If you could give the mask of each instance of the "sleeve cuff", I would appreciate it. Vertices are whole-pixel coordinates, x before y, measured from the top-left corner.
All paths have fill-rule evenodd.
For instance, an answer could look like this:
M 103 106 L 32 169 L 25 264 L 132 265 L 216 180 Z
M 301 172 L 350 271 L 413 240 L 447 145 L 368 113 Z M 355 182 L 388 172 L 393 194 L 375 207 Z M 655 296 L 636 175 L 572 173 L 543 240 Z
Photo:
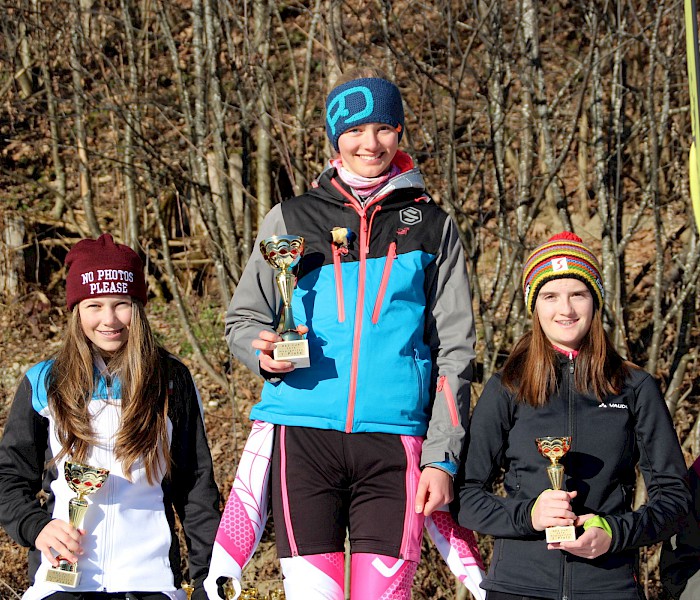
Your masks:
M 603 529 L 610 537 L 612 540 L 612 530 L 610 525 L 602 516 L 596 515 L 586 521 L 583 525 L 584 532 L 591 527 L 597 527 Z
M 426 464 L 425 467 L 431 467 L 439 469 L 446 472 L 453 478 L 456 476 L 458 468 L 455 464 L 449 461 L 445 461 L 441 462 L 434 462 Z

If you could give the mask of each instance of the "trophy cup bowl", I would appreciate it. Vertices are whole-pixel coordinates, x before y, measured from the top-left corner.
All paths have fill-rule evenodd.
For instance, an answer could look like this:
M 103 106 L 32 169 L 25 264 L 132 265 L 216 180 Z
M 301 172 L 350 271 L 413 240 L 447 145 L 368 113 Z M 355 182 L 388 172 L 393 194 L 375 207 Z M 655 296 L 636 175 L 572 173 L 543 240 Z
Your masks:
M 273 359 L 292 362 L 297 367 L 308 367 L 310 363 L 309 358 L 308 340 L 304 339 L 297 329 L 292 312 L 291 302 L 296 279 L 292 271 L 301 259 L 304 249 L 304 238 L 300 236 L 286 235 L 275 235 L 260 241 L 260 250 L 265 260 L 276 272 L 276 282 L 281 295 L 283 304 L 279 327 L 281 337 L 283 341 L 276 344 L 273 354 Z
M 88 502 L 84 497 L 99 490 L 104 484 L 109 474 L 109 470 L 102 468 L 89 466 L 75 462 L 66 461 L 64 467 L 64 476 L 69 487 L 79 495 L 69 500 L 69 523 L 78 530 L 82 527 L 84 517 L 88 507 Z M 46 581 L 60 584 L 70 588 L 78 586 L 80 578 L 80 573 L 77 568 L 77 564 L 73 564 L 63 557 L 58 556 L 59 565 L 48 569 Z
M 569 450 L 571 446 L 571 436 L 548 436 L 546 437 L 539 437 L 535 439 L 538 450 L 542 456 L 550 460 L 551 464 L 547 466 L 547 473 L 553 490 L 561 490 L 563 485 L 564 475 L 564 467 L 558 462 Z M 575 527 L 572 525 L 568 526 L 554 526 L 546 528 L 546 542 L 553 543 L 565 541 L 575 541 L 576 538 Z

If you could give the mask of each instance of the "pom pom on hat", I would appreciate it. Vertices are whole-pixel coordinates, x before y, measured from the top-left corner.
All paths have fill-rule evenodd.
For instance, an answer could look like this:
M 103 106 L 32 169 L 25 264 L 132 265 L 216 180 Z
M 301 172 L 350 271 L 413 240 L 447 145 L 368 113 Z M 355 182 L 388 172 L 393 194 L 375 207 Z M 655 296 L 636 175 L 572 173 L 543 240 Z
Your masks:
M 334 88 L 329 94 L 326 101 L 326 133 L 335 150 L 339 150 L 338 139 L 344 132 L 353 127 L 369 123 L 384 123 L 397 129 L 400 142 L 403 133 L 404 123 L 404 115 L 401 94 L 397 86 L 382 78 L 360 78 L 349 81 Z
M 534 249 L 527 259 L 524 267 L 522 283 L 528 314 L 532 314 L 537 296 L 543 285 L 551 280 L 566 278 L 574 278 L 583 282 L 590 290 L 596 305 L 599 309 L 604 304 L 604 288 L 602 282 L 600 266 L 594 254 L 583 243 L 582 238 L 571 232 L 565 231 L 551 237 L 548 241 Z
M 65 260 L 68 271 L 66 282 L 66 300 L 69 310 L 81 301 L 88 298 L 111 295 L 129 295 L 139 300 L 145 305 L 147 301 L 147 288 L 141 258 L 128 246 L 115 243 L 111 234 L 103 234 L 97 240 L 85 239 L 77 243 L 68 253 Z

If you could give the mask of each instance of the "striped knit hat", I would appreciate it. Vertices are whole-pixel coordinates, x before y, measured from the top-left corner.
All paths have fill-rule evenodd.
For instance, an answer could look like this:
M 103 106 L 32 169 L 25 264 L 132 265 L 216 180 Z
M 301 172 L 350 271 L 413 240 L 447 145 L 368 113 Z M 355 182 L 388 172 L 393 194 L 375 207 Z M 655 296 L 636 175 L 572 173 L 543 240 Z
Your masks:
M 552 280 L 564 278 L 575 278 L 585 283 L 590 290 L 596 305 L 599 309 L 604 301 L 604 291 L 599 264 L 594 254 L 582 243 L 582 239 L 571 232 L 565 231 L 551 237 L 547 242 L 535 248 L 526 261 L 523 274 L 523 288 L 528 315 L 532 314 L 537 296 L 543 285 Z

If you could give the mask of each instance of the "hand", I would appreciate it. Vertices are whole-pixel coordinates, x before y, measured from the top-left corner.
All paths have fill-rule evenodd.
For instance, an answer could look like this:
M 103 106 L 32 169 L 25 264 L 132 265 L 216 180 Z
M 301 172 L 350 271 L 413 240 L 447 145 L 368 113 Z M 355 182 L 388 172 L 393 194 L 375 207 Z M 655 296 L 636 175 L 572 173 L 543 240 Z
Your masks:
M 593 559 L 605 553 L 609 550 L 612 540 L 609 534 L 600 527 L 592 526 L 587 529 L 578 539 L 572 542 L 562 542 L 548 545 L 548 549 L 557 549 L 564 550 L 576 556 L 586 559 Z M 575 524 L 579 528 L 589 519 L 594 516 L 593 513 L 577 517 Z
M 415 504 L 415 509 L 416 513 L 422 513 L 426 516 L 428 516 L 437 509 L 451 502 L 453 498 L 453 484 L 451 476 L 446 472 L 438 468 L 428 466 L 422 471 L 418 486 Z
M 264 330 L 259 333 L 259 337 L 252 341 L 252 346 L 259 351 L 258 356 L 261 369 L 270 373 L 277 374 L 287 373 L 293 371 L 295 367 L 293 363 L 289 361 L 278 361 L 273 359 L 272 355 L 275 347 L 275 343 L 283 341 L 279 334 L 268 330 Z M 299 325 L 296 330 L 302 335 L 308 332 L 308 327 L 303 325 Z
M 54 567 L 58 567 L 58 560 L 51 551 L 51 547 L 63 558 L 72 563 L 76 563 L 79 555 L 83 555 L 83 550 L 80 544 L 81 538 L 84 531 L 76 529 L 68 523 L 58 519 L 54 519 L 47 524 L 40 532 L 35 541 L 34 545 L 47 559 Z
M 539 497 L 532 512 L 532 522 L 533 528 L 537 531 L 542 531 L 551 526 L 569 526 L 575 523 L 577 516 L 571 509 L 571 500 L 576 497 L 577 491 L 570 492 L 559 490 L 545 490 Z

